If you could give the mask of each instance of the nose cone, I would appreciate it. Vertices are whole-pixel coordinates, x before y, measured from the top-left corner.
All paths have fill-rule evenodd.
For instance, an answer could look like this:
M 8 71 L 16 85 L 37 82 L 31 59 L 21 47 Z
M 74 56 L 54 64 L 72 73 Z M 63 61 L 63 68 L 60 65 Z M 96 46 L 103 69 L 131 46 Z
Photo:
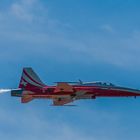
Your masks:
M 125 92 L 132 96 L 140 96 L 140 90 L 131 88 L 125 88 L 122 87 L 121 86 L 120 91 Z
M 23 96 L 22 95 L 23 90 L 21 89 L 13 89 L 15 90 L 11 90 L 11 96 L 19 97 Z
M 132 93 L 133 92 L 140 95 L 140 90 L 134 89 L 132 89 Z

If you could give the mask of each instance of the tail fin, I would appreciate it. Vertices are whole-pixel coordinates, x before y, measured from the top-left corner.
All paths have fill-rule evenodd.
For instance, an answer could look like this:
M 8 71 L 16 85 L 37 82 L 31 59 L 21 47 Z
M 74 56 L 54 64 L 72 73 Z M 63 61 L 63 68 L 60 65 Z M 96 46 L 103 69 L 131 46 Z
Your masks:
M 37 75 L 33 70 L 32 68 L 23 68 L 23 70 L 19 86 L 19 88 L 25 89 L 29 89 L 38 87 L 41 88 L 45 86 L 45 85 L 40 79 Z

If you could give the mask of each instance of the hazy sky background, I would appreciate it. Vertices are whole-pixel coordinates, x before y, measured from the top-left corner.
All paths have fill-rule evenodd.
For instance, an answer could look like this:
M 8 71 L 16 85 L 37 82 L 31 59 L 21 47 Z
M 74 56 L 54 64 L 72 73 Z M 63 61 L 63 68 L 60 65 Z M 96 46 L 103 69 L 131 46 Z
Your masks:
M 1 67 L 0 74 L 0 88 L 17 88 L 23 67 L 28 66 L 33 67 L 40 76 L 42 80 L 48 84 L 52 84 L 56 81 L 74 81 L 81 79 L 84 81 L 108 81 L 118 85 L 126 86 L 140 89 L 140 15 L 140 2 L 137 0 L 86 0 L 10 0 L 0 0 L 0 63 Z M 14 139 L 15 140 L 36 140 L 40 139 L 55 140 L 125 140 L 139 140 L 140 134 L 140 98 L 100 98 L 96 100 L 92 100 L 76 101 L 75 104 L 79 107 L 51 107 L 51 101 L 45 100 L 35 100 L 27 104 L 20 104 L 20 99 L 11 97 L 10 94 L 4 94 L 0 96 L 0 138 L 4 140 Z

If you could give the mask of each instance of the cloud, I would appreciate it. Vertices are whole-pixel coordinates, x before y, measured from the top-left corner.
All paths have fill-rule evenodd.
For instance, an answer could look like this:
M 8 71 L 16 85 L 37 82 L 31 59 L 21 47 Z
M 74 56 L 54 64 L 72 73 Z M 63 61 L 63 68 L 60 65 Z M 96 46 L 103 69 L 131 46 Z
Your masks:
M 108 24 L 105 24 L 100 27 L 103 31 L 104 31 L 112 33 L 114 32 L 114 30 L 112 26 Z
M 36 55 L 45 60 L 51 59 L 55 61 L 64 62 L 73 62 L 85 64 L 89 64 L 93 65 L 93 63 L 106 64 L 112 65 L 116 67 L 130 69 L 137 65 L 140 65 L 140 62 L 138 61 L 139 55 L 139 36 L 137 33 L 137 38 L 134 37 L 136 33 L 132 33 L 128 36 L 122 36 L 121 33 L 123 32 L 115 31 L 118 29 L 114 29 L 112 25 L 108 24 L 103 24 L 101 27 L 102 30 L 98 30 L 98 33 L 88 33 L 88 34 L 83 31 L 77 31 L 72 27 L 70 23 L 65 23 L 58 19 L 54 19 L 49 16 L 49 12 L 47 6 L 43 5 L 42 1 L 36 0 L 21 0 L 19 1 L 14 1 L 5 11 L 1 11 L 0 14 L 1 19 L 0 22 L 0 27 L 1 31 L 0 34 L 2 47 L 1 46 L 3 52 L 1 56 L 2 59 L 9 58 L 9 61 L 15 61 L 17 64 L 17 60 L 22 61 L 26 61 L 24 57 L 26 53 L 26 58 L 30 60 L 30 53 Z M 73 54 L 73 57 L 70 55 Z M 13 57 L 13 59 L 10 58 Z
M 136 121 L 132 119 L 134 118 L 125 119 L 129 117 L 130 109 L 126 109 L 129 102 L 124 102 L 118 101 L 110 103 L 104 102 L 103 100 L 99 102 L 95 101 L 93 104 L 89 101 L 85 101 L 89 103 L 86 104 L 79 102 L 77 107 L 51 107 L 46 104 L 44 100 L 38 102 L 34 101 L 30 103 L 25 105 L 21 104 L 14 98 L 3 96 L 1 96 L 0 101 L 0 135 L 2 139 L 7 140 L 11 138 L 11 137 L 16 140 L 36 140 L 40 139 L 63 140 L 67 139 L 68 140 L 74 139 L 81 140 L 109 140 L 107 139 L 116 140 L 121 140 L 126 139 L 131 140 L 131 136 L 135 136 L 135 133 L 132 131 L 126 135 L 125 131 L 130 131 L 133 127 L 131 128 L 124 124 L 132 124 L 131 119 L 135 125 Z M 136 134 L 136 140 L 139 138 L 139 130 Z M 136 108 L 137 111 L 134 111 L 134 113 L 139 112 Z
M 38 8 L 37 9 L 39 8 L 40 11 L 41 7 L 41 4 L 36 0 L 22 0 L 17 2 L 16 2 L 12 4 L 9 10 L 10 13 L 14 16 L 20 20 L 25 20 L 27 22 L 31 22 L 33 21 L 35 17 L 35 13 L 33 13 L 35 9 L 34 7 Z
M 47 105 L 47 112 L 46 110 L 45 112 L 46 108 L 42 109 L 40 108 L 41 106 L 37 104 L 32 103 L 29 105 L 20 105 L 19 103 L 15 103 L 11 106 L 12 107 L 8 106 L 4 108 L 0 107 L 0 124 L 1 122 L 0 131 L 0 135 L 2 139 L 7 140 L 11 138 L 11 137 L 16 140 L 35 140 L 42 139 L 61 140 L 65 140 L 65 139 L 69 140 L 73 139 L 88 140 L 103 140 L 114 137 L 112 135 L 116 134 L 115 130 L 116 124 L 118 121 L 118 116 L 114 116 L 117 114 L 112 113 L 88 109 L 87 110 L 84 106 L 82 110 L 80 107 L 75 109 L 63 107 L 59 108 L 51 108 Z M 99 125 L 103 122 L 105 124 L 107 123 L 103 121 L 108 121 L 108 127 L 101 126 Z M 106 132 L 111 129 L 109 128 L 112 127 L 112 133 L 107 135 L 106 137 Z M 111 123 L 115 124 L 113 128 Z M 4 101 L 1 105 L 2 106 L 4 105 Z M 82 115 L 84 111 L 86 114 Z M 55 112 L 55 117 L 53 113 L 53 112 Z M 93 116 L 93 118 L 90 117 Z M 68 120 L 71 119 L 73 120 Z M 116 139 L 111 139 L 114 140 Z
M 13 4 L 11 7 L 11 11 L 13 15 L 14 14 L 17 18 L 25 20 L 32 21 L 32 14 L 31 16 L 28 12 L 27 14 L 27 10 L 26 12 L 25 10 L 21 5 L 17 4 Z
M 6 7 L 5 10 L 1 10 L 0 8 L 0 26 L 5 27 L 4 30 L 15 32 L 19 31 L 19 29 L 23 29 L 28 28 L 26 27 L 32 24 L 33 24 L 33 27 L 37 25 L 35 24 L 41 24 L 41 22 L 44 22 L 47 18 L 47 7 L 44 8 L 44 7 L 40 0 L 18 0 L 20 1 L 15 1 L 11 2 L 11 4 Z M 15 26 L 15 28 L 12 27 Z M 30 30 L 29 28 L 28 30 Z M 13 29 L 15 30 L 12 30 Z
M 138 69 L 139 62 L 140 40 L 139 42 L 140 35 L 139 31 L 130 33 L 129 37 L 122 36 L 121 33 L 108 35 L 108 32 L 116 31 L 112 25 L 107 25 L 102 28 L 106 32 L 100 31 L 86 34 L 83 30 L 80 31 L 74 30 L 70 23 L 65 23 L 58 19 L 54 19 L 48 15 L 48 9 L 38 0 L 22 0 L 18 1 L 14 1 L 6 10 L 0 12 L 0 39 L 1 45 L 0 49 L 1 53 L 0 58 L 0 62 L 5 74 L 5 66 L 7 63 L 7 74 L 14 77 L 10 79 L 14 84 L 17 69 L 14 67 L 15 76 L 12 72 L 12 69 L 16 64 L 18 68 L 22 65 L 28 64 L 33 65 L 33 62 L 40 70 L 41 64 L 49 67 L 48 62 L 51 58 L 56 64 L 59 60 L 64 65 L 67 63 L 72 62 L 72 67 L 75 62 L 82 65 L 98 63 L 110 64 L 117 67 L 129 69 L 133 67 Z M 98 102 L 101 104 L 100 108 L 97 102 L 93 104 L 83 104 L 86 106 L 84 107 L 80 105 L 78 108 L 52 108 L 42 101 L 38 103 L 33 101 L 33 102 L 26 105 L 22 105 L 15 99 L 8 96 L 1 96 L 0 101 L 0 137 L 4 140 L 8 140 L 12 138 L 16 140 L 36 140 L 40 139 L 59 140 L 59 139 L 64 140 L 78 139 L 83 140 L 116 140 L 133 139 L 131 138 L 139 139 L 139 131 L 134 133 L 133 131 L 140 130 L 133 127 L 129 128 L 126 126 L 135 121 L 137 117 L 130 117 L 130 111 L 126 112 L 129 108 L 121 109 L 127 104 L 120 102 L 118 103 L 122 106 L 117 111 L 113 101 L 106 109 L 103 109 L 107 102 Z M 136 114 L 140 112 L 135 112 L 131 114 Z M 131 109 L 136 106 L 130 106 Z M 113 106 L 112 110 L 109 106 Z M 8 78 L 4 83 L 7 83 Z M 134 122 L 139 126 L 139 123 Z

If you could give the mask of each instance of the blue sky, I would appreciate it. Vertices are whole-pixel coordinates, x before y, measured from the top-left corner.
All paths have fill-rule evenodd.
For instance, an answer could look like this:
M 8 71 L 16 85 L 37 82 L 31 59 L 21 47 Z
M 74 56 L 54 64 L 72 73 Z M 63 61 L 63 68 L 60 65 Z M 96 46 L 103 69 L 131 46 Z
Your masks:
M 136 0 L 106 0 L 89 0 L 87 1 L 81 0 L 9 0 L 1 0 L 0 5 L 0 63 L 1 67 L 0 76 L 0 88 L 17 88 L 21 74 L 22 68 L 26 66 L 33 67 L 40 76 L 42 80 L 48 84 L 51 84 L 56 81 L 75 81 L 79 79 L 86 81 L 108 81 L 118 85 L 126 86 L 134 88 L 140 88 L 140 54 L 140 20 L 139 16 L 140 10 L 140 2 Z M 123 139 L 131 140 L 133 139 L 138 140 L 140 136 L 139 132 L 140 128 L 140 99 L 126 98 L 100 98 L 96 100 L 82 101 L 76 101 L 75 104 L 79 107 L 50 107 L 51 101 L 45 100 L 35 100 L 27 105 L 20 104 L 19 98 L 13 98 L 8 94 L 3 94 L 0 98 L 0 135 L 1 139 L 6 140 L 12 138 L 16 140 L 36 140 L 40 139 L 57 140 L 69 140 L 73 139 L 82 140 L 125 140 Z

